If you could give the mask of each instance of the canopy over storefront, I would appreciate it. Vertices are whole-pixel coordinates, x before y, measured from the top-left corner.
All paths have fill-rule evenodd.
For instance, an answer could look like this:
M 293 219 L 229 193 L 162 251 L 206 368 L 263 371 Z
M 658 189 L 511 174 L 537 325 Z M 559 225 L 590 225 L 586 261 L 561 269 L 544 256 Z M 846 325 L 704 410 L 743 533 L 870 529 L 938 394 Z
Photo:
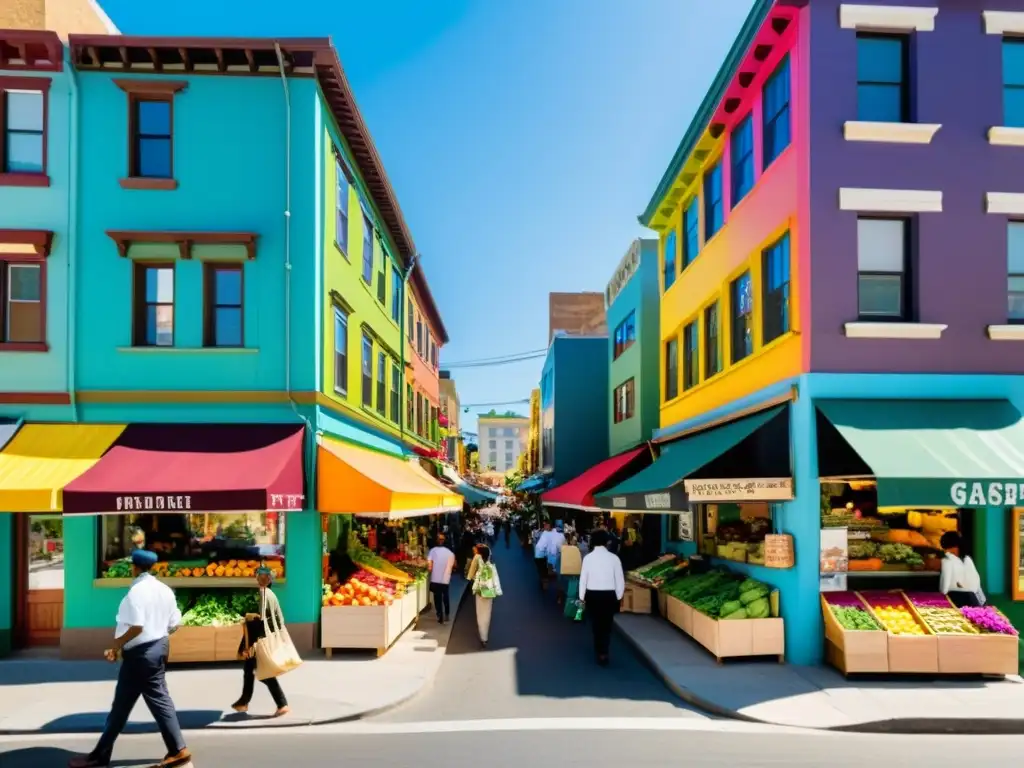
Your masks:
M 639 512 L 669 512 L 686 510 L 689 502 L 718 501 L 779 501 L 792 498 L 792 477 L 777 477 L 775 472 L 764 474 L 768 465 L 789 464 L 789 442 L 775 447 L 776 454 L 759 461 L 755 454 L 741 460 L 742 478 L 735 475 L 702 479 L 687 479 L 719 458 L 767 425 L 786 411 L 787 406 L 779 405 L 670 443 L 664 446 L 658 459 L 648 467 L 617 486 L 597 494 L 595 500 L 598 507 L 605 510 Z
M 541 497 L 542 504 L 594 512 L 600 511 L 594 496 L 596 492 L 639 469 L 650 456 L 650 449 L 646 445 L 609 458 L 593 466 L 572 480 L 556 488 L 543 493 Z
M 348 514 L 395 519 L 461 511 L 463 504 L 462 497 L 452 492 L 420 467 L 405 459 L 357 447 L 323 435 L 320 440 L 317 468 L 318 482 L 318 510 L 333 514 Z
M 940 508 L 1024 505 L 1024 424 L 1021 413 L 1007 400 L 816 400 L 818 410 L 866 465 L 877 481 L 878 506 L 893 508 L 918 506 Z M 820 459 L 822 475 L 839 474 Z
M 546 474 L 535 474 L 525 479 L 516 490 L 519 492 L 532 493 L 542 493 L 550 486 L 551 476 Z
M 452 483 L 454 487 L 463 497 L 465 502 L 471 505 L 489 504 L 493 504 L 497 501 L 498 495 L 496 492 L 490 491 L 476 487 L 468 482 L 453 468 L 447 465 L 442 465 L 442 470 L 446 478 Z
M 65 513 L 121 514 L 138 512 L 161 513 L 273 510 L 290 511 L 303 509 L 303 426 L 292 424 L 237 424 L 207 425 L 185 424 L 136 424 L 126 427 L 103 458 L 64 489 L 64 509 Z
M 64 504 L 63 490 L 73 480 L 94 466 L 126 427 L 118 425 L 28 424 L 21 427 L 0 453 L 0 510 L 8 512 L 61 512 Z

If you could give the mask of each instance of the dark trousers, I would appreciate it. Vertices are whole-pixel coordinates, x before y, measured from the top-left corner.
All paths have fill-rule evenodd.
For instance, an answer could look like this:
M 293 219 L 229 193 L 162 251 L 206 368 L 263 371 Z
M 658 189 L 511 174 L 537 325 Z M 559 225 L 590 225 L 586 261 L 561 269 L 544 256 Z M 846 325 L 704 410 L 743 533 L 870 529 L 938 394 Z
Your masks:
M 618 611 L 619 603 L 614 590 L 587 590 L 585 596 L 586 613 L 591 622 L 594 639 L 594 650 L 598 658 L 608 657 L 612 629 L 615 615 Z
M 978 597 L 975 593 L 961 590 L 950 590 L 946 595 L 956 607 L 980 607 L 981 603 Z
M 175 709 L 166 685 L 165 672 L 169 649 L 169 638 L 163 639 L 124 650 L 111 710 L 107 717 L 104 730 L 90 757 L 97 762 L 105 764 L 110 761 L 115 741 L 122 732 L 139 697 L 143 698 L 162 735 L 168 755 L 175 754 L 186 748 Z
M 245 658 L 243 669 L 243 686 L 242 695 L 236 704 L 247 706 L 251 701 L 254 691 L 255 680 L 256 658 Z M 277 678 L 269 678 L 262 681 L 270 693 L 277 708 L 280 709 L 287 706 L 287 699 Z
M 548 579 L 548 563 L 546 557 L 535 557 L 534 560 L 541 587 L 545 587 Z
M 431 581 L 430 588 L 434 605 L 439 622 L 445 620 L 450 614 L 450 601 L 449 584 L 435 583 Z

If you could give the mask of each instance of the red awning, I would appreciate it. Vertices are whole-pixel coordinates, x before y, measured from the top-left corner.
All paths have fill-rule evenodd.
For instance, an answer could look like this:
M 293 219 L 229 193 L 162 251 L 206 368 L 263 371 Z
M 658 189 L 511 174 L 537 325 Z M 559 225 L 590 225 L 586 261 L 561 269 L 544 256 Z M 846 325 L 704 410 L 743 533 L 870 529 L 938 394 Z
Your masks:
M 64 513 L 119 514 L 141 512 L 289 511 L 303 509 L 303 426 L 294 424 L 254 425 L 133 424 L 127 427 L 106 454 L 92 467 L 64 488 Z
M 612 457 L 593 466 L 575 478 L 541 495 L 541 501 L 543 505 L 565 507 L 589 511 L 600 511 L 593 497 L 596 492 L 609 485 L 612 480 L 620 481 L 625 479 L 624 471 L 643 454 L 650 456 L 650 449 L 645 445 Z

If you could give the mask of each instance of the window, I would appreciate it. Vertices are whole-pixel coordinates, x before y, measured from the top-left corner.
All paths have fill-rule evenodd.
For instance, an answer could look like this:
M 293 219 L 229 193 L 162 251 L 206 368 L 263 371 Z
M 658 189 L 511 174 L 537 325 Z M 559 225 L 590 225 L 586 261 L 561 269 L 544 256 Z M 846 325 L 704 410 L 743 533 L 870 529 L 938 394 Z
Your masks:
M 430 358 L 431 365 L 436 369 L 438 366 L 438 348 L 436 342 L 432 339 L 431 341 Z
M 172 156 L 172 97 L 138 96 L 133 98 L 131 108 L 132 119 L 131 126 L 132 146 L 129 176 L 140 178 L 173 179 Z
M 506 468 L 511 468 L 514 462 L 513 452 L 505 452 L 505 464 Z
M 170 264 L 155 264 L 137 261 L 134 265 L 135 282 L 133 342 L 135 346 L 174 346 L 174 301 L 175 287 L 174 266 Z
M 1002 45 L 1003 79 L 1003 103 L 1004 109 L 1003 126 L 1024 128 L 1024 39 L 1018 38 L 1004 38 Z
M 613 417 L 614 423 L 620 423 L 633 417 L 635 413 L 635 379 L 631 378 L 613 390 Z
M 414 307 L 411 297 L 407 303 L 407 315 L 408 313 L 407 332 L 408 338 L 411 343 L 414 339 L 414 332 L 415 318 Z
M 424 430 L 423 402 L 422 393 L 418 392 L 416 394 L 416 426 L 415 430 L 416 434 L 423 436 Z
M 724 222 L 724 212 L 722 196 L 722 171 L 720 163 L 705 174 L 703 183 L 704 191 L 705 221 L 705 242 L 709 241 L 721 228 Z
M 1024 222 L 1008 222 L 1008 318 L 1011 323 L 1024 323 Z
M 205 266 L 205 294 L 204 347 L 244 347 L 243 314 L 243 267 L 238 264 L 219 264 L 207 262 Z
M 731 204 L 734 208 L 754 186 L 753 124 L 752 115 L 748 114 L 734 129 L 731 138 Z
M 45 320 L 43 296 L 43 266 L 39 264 L 0 261 L 0 297 L 2 301 L 0 308 L 0 317 L 2 321 L 0 343 L 19 344 L 41 344 L 45 342 Z
M 372 340 L 365 332 L 362 337 L 362 349 L 361 368 L 362 378 L 361 382 L 362 388 L 362 404 L 366 407 L 372 407 L 373 403 L 373 380 L 372 376 L 373 356 L 373 344 Z
M 377 401 L 376 408 L 381 417 L 385 417 L 387 406 L 386 371 L 386 356 L 384 352 L 378 352 L 377 361 Z
M 422 359 L 425 356 L 424 349 L 424 331 L 422 319 L 417 319 L 416 328 L 416 336 L 417 352 Z
M 703 317 L 704 347 L 704 375 L 707 380 L 722 370 L 721 353 L 719 337 L 719 304 L 717 301 L 704 309 Z
M 790 95 L 790 73 L 789 58 L 787 55 L 780 63 L 774 72 L 764 84 L 762 96 L 762 116 L 763 168 L 767 168 L 789 145 L 791 140 Z
M 392 359 L 391 364 L 391 380 L 390 403 L 390 418 L 395 424 L 400 423 L 401 417 L 401 408 L 400 404 L 401 394 L 401 369 L 398 362 Z
M 364 212 L 363 219 L 363 229 L 362 278 L 367 285 L 372 285 L 374 255 L 373 254 L 373 226 L 368 216 Z
M 349 222 L 348 215 L 349 193 L 349 181 L 347 171 L 339 157 L 336 157 L 335 167 L 336 171 L 336 230 L 335 241 L 343 252 L 347 254 L 348 248 L 348 232 Z
M 788 231 L 783 237 L 764 251 L 762 257 L 762 343 L 766 344 L 788 332 L 790 327 L 790 237 Z
M 497 465 L 497 452 L 490 452 L 488 456 L 488 469 L 496 469 Z
M 45 185 L 46 153 L 47 104 L 49 81 L 24 78 L 17 80 L 0 78 L 0 173 L 12 175 L 5 182 L 12 183 L 19 177 L 19 185 L 23 179 L 26 185 Z M 5 88 L 5 82 L 20 86 Z M 47 90 L 39 90 L 39 85 Z
M 693 321 L 684 327 L 683 336 L 683 389 L 687 390 L 696 386 L 700 382 L 699 365 L 699 333 L 697 321 Z
M 513 450 L 513 448 L 514 444 L 512 440 L 505 440 L 504 446 L 505 450 L 509 451 Z
M 411 384 L 406 384 L 406 427 L 409 431 L 414 429 L 414 402 L 413 389 Z
M 341 309 L 335 306 L 334 311 L 334 389 L 341 394 L 346 394 L 348 389 L 348 360 L 347 356 L 348 342 L 348 314 Z
M 635 311 L 631 311 L 624 320 L 619 323 L 614 332 L 613 360 L 617 358 L 634 344 L 636 340 L 635 317 Z
M 382 251 L 382 256 L 380 260 L 378 273 L 377 274 L 377 299 L 381 305 L 386 305 L 386 264 L 387 260 Z
M 699 252 L 699 197 L 695 196 L 690 202 L 683 214 L 683 243 L 682 268 L 684 269 L 695 260 Z
M 857 78 L 858 100 L 857 119 L 862 121 L 885 122 L 906 122 L 910 120 L 908 75 L 908 37 L 897 35 L 857 34 Z
M 673 338 L 666 343 L 664 349 L 665 358 L 664 363 L 664 367 L 665 377 L 663 390 L 664 394 L 664 401 L 669 401 L 678 396 L 679 377 L 678 362 L 678 338 Z
M 905 320 L 909 318 L 906 303 L 907 292 L 905 278 L 908 265 L 909 239 L 908 221 L 900 219 L 859 218 L 858 223 L 858 314 L 863 319 Z
M 492 439 L 493 440 L 489 440 L 488 446 L 489 450 L 496 450 L 497 448 L 497 441 Z
M 666 236 L 664 243 L 663 272 L 663 290 L 666 291 L 671 287 L 674 282 L 676 274 L 676 261 L 677 241 L 674 227 Z
M 391 291 L 391 318 L 397 325 L 401 320 L 401 307 L 402 279 L 401 275 L 397 267 L 392 266 Z
M 731 336 L 731 362 L 736 363 L 749 356 L 753 353 L 753 304 L 751 278 L 748 270 L 730 284 Z

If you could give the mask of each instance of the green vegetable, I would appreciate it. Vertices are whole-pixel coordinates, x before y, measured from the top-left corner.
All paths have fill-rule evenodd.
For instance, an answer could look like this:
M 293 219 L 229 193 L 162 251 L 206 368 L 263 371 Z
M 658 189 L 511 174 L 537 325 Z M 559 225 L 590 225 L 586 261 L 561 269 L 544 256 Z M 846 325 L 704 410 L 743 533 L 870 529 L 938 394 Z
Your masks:
M 720 617 L 724 618 L 728 615 L 743 609 L 742 603 L 738 600 L 734 600 L 725 603 L 721 606 L 720 613 Z
M 103 573 L 103 578 L 132 578 L 132 568 L 130 560 L 126 558 L 115 562 Z
M 770 608 L 768 600 L 762 597 L 747 604 L 745 609 L 747 617 L 754 619 L 768 618 L 770 614 Z
M 880 630 L 880 626 L 868 612 L 861 608 L 853 606 L 831 606 L 832 610 L 838 622 L 844 629 L 854 631 L 867 631 Z
M 769 596 L 770 590 L 765 584 L 761 584 L 758 587 L 742 591 L 739 596 L 739 600 L 745 605 L 749 605 L 753 601 Z
M 745 619 L 748 618 L 748 614 L 746 610 L 741 607 L 740 609 L 733 612 L 727 615 L 722 615 L 720 618 L 723 620 Z
M 241 622 L 243 617 L 231 608 L 231 594 L 200 593 L 192 606 L 183 616 L 182 625 L 187 626 L 227 626 Z
M 764 587 L 765 585 L 761 582 L 755 579 L 747 578 L 740 585 L 740 592 L 746 592 L 756 588 Z
M 236 614 L 243 617 L 248 613 L 259 613 L 260 609 L 259 600 L 259 596 L 257 590 L 244 590 L 232 594 L 230 601 L 230 608 Z

